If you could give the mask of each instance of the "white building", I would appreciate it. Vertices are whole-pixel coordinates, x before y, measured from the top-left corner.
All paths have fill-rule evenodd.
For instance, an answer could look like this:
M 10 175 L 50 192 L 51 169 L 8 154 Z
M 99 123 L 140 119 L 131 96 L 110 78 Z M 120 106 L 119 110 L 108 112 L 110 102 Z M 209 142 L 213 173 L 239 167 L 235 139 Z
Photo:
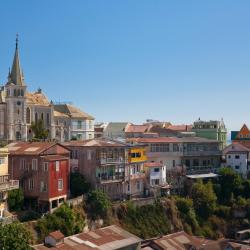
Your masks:
M 225 165 L 226 167 L 230 167 L 237 172 L 243 176 L 243 177 L 247 177 L 247 175 L 250 169 L 250 160 L 249 158 L 250 148 L 247 147 L 239 143 L 234 143 L 228 146 L 223 150 L 223 154 L 225 158 Z
M 148 162 L 144 164 L 144 166 L 147 172 L 148 173 L 150 186 L 154 187 L 155 186 L 162 186 L 166 185 L 166 166 L 159 162 Z

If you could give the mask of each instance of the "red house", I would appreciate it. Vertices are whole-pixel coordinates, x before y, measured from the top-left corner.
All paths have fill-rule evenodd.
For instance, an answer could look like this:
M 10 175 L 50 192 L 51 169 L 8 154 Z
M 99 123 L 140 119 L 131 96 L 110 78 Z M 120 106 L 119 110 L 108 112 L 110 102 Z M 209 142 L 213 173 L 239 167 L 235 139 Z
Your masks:
M 19 142 L 15 143 L 8 144 L 9 152 L 9 174 L 11 177 L 20 181 L 20 186 L 23 190 L 26 203 L 29 207 L 35 208 L 42 212 L 50 211 L 59 206 L 62 202 L 66 200 L 69 192 L 69 165 L 70 151 L 60 144 L 52 142 Z

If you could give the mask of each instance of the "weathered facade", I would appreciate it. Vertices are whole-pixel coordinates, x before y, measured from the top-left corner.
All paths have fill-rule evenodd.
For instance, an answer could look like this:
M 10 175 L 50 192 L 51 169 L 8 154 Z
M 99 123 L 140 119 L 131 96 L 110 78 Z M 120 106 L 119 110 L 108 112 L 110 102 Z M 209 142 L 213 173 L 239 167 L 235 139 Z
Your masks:
M 20 186 L 23 191 L 27 206 L 37 209 L 42 212 L 51 211 L 67 199 L 69 192 L 69 163 L 70 151 L 61 145 L 56 143 L 48 142 L 33 142 L 31 143 L 25 142 L 10 143 L 8 146 L 10 154 L 9 157 L 9 173 L 11 177 L 20 181 Z

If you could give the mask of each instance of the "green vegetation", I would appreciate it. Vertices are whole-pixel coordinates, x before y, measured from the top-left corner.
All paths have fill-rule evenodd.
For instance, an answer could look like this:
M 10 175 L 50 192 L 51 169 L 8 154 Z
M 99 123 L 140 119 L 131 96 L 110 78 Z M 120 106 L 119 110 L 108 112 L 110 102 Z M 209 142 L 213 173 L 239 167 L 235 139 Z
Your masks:
M 33 249 L 29 246 L 29 243 L 31 243 L 31 237 L 30 233 L 22 224 L 18 223 L 11 223 L 13 224 L 1 225 L 0 226 L 0 249 L 11 250 L 15 249 L 24 250 L 29 250 Z
M 118 211 L 118 217 L 123 227 L 132 233 L 146 239 L 146 238 L 150 238 L 155 236 L 160 235 L 166 234 L 170 232 L 170 223 L 167 214 L 166 209 L 163 204 L 157 202 L 152 205 L 147 205 L 139 207 L 134 206 L 133 204 L 129 202 L 121 205 Z
M 44 140 L 48 138 L 49 131 L 45 129 L 44 125 L 44 121 L 41 119 L 40 119 L 36 122 L 32 122 L 31 127 L 31 129 L 34 134 L 33 140 Z
M 93 190 L 95 191 L 91 191 L 88 195 L 87 201 L 88 205 L 88 211 L 89 211 L 92 218 L 95 219 L 101 218 L 106 219 L 108 219 L 111 208 L 111 202 L 109 198 L 105 193 L 100 190 Z
M 67 236 L 78 233 L 82 231 L 85 225 L 85 214 L 82 209 L 83 208 L 70 208 L 66 203 L 62 205 L 57 209 L 56 209 L 54 213 L 46 215 L 45 217 L 40 219 L 37 224 L 36 229 L 39 235 L 39 237 L 40 241 L 44 239 L 49 233 L 56 230 L 60 230 L 65 236 Z
M 199 181 L 193 185 L 192 190 L 191 196 L 193 200 L 193 203 L 195 211 L 197 215 L 204 219 L 206 219 L 213 214 L 214 211 L 216 206 L 216 202 L 217 198 L 215 193 L 211 182 L 206 183 L 208 184 L 203 184 L 203 181 Z
M 23 207 L 24 197 L 22 189 L 17 189 L 9 191 L 8 196 L 8 204 L 10 211 L 20 211 Z
M 86 180 L 84 176 L 79 173 L 71 173 L 70 176 L 70 186 L 71 194 L 75 197 L 80 196 L 80 195 L 88 193 L 90 189 L 90 185 Z

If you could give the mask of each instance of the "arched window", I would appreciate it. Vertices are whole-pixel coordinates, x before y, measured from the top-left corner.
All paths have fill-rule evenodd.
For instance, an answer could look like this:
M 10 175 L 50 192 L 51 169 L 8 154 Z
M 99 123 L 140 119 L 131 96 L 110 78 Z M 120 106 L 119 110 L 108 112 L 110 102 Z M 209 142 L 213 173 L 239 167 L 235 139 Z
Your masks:
M 50 126 L 50 114 L 48 113 L 47 112 L 46 119 L 47 126 Z
M 29 107 L 27 107 L 26 110 L 26 123 L 30 124 L 31 122 L 31 112 Z
M 21 89 L 21 96 L 24 96 L 24 91 L 25 90 Z
M 21 94 L 21 92 L 19 88 L 17 91 L 17 96 L 20 96 Z
M 38 121 L 38 115 L 36 111 L 35 116 L 35 123 L 39 122 Z
M 45 114 L 41 113 L 41 120 L 44 120 L 44 115 Z
M 17 96 L 17 91 L 18 90 L 14 89 L 14 96 Z

